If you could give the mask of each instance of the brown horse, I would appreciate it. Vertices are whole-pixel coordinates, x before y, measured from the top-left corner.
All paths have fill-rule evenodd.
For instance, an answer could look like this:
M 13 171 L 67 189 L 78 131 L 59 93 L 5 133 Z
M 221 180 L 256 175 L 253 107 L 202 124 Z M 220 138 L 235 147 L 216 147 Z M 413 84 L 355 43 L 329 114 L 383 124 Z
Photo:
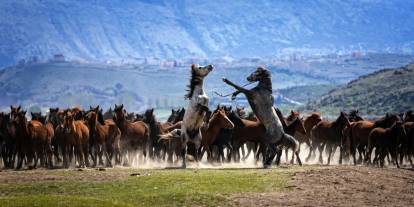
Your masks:
M 301 113 L 291 110 L 289 115 L 286 119 L 287 124 L 289 124 L 295 120 L 297 118 L 299 118 L 300 114 Z
M 368 138 L 369 134 L 373 129 L 377 127 L 387 128 L 400 119 L 397 115 L 386 114 L 385 117 L 373 122 L 366 120 L 359 121 L 355 122 L 349 126 L 350 128 L 347 135 L 349 137 L 343 137 L 349 140 L 349 151 L 353 158 L 355 164 L 360 163 L 367 156 L 366 152 L 368 144 Z M 355 154 L 357 149 L 359 153 L 359 158 L 357 162 Z
M 318 148 L 319 150 L 319 163 L 323 163 L 322 153 L 326 145 L 328 152 L 328 158 L 327 163 L 329 166 L 332 153 L 335 153 L 336 148 L 340 146 L 340 154 L 339 163 L 342 164 L 342 151 L 343 153 L 341 142 L 342 144 L 342 131 L 349 123 L 345 113 L 341 112 L 339 116 L 336 120 L 332 122 L 328 121 L 320 121 L 317 125 L 312 128 L 311 133 L 312 147 L 308 156 L 308 159 L 314 151 Z
M 54 130 L 52 124 L 44 124 L 37 120 L 31 120 L 28 124 L 28 132 L 34 157 L 34 169 L 37 165 L 38 159 L 40 159 L 41 166 L 46 167 L 53 168 L 52 153 L 52 139 L 54 136 Z M 42 118 L 40 117 L 34 117 L 37 118 Z
M 406 132 L 403 126 L 403 122 L 397 121 L 389 128 L 374 128 L 370 133 L 368 139 L 368 150 L 367 159 L 370 160 L 370 156 L 374 147 L 376 149 L 375 154 L 374 163 L 379 162 L 379 166 L 382 167 L 384 166 L 384 159 L 387 154 L 390 153 L 398 169 L 399 165 L 397 155 L 398 147 L 403 136 L 406 136 Z
M 150 137 L 148 145 L 149 147 L 149 154 L 150 158 L 154 159 L 155 158 L 161 159 L 162 157 L 164 160 L 168 147 L 162 143 L 157 140 L 159 140 L 159 136 L 168 132 L 170 128 L 170 127 L 174 125 L 170 122 L 168 122 L 162 123 L 158 121 L 157 120 L 154 114 L 154 109 L 150 109 L 146 110 L 143 116 L 143 122 L 144 122 L 149 126 L 150 132 Z M 176 113 L 178 117 L 178 115 L 179 111 L 174 111 L 173 109 L 173 113 Z M 175 121 L 176 116 L 172 121 Z
M 72 149 L 74 149 L 75 155 L 77 159 L 79 167 L 85 167 L 89 166 L 88 152 L 89 148 L 89 129 L 83 121 L 79 120 L 75 120 L 75 116 L 69 111 L 67 111 L 64 118 L 63 129 L 64 136 L 62 142 L 62 153 L 63 157 L 64 167 L 69 167 L 69 161 L 72 154 Z
M 17 164 L 16 169 L 21 169 L 23 164 L 24 159 L 27 158 L 28 162 L 33 160 L 34 156 L 31 145 L 29 133 L 28 128 L 28 123 L 27 119 L 25 115 L 27 111 L 13 111 L 13 109 L 12 108 L 12 113 L 10 114 L 13 119 L 11 121 L 10 132 L 11 136 L 15 139 L 15 151 L 17 158 Z
M 211 117 L 206 125 L 201 128 L 202 138 L 201 142 L 202 148 L 203 148 L 201 152 L 200 157 L 202 157 L 204 153 L 204 151 L 207 151 L 207 159 L 211 161 L 212 155 L 212 147 L 221 129 L 233 129 L 234 125 L 229 119 L 226 115 L 226 112 L 222 109 L 217 109 L 211 116 Z M 218 162 L 220 158 L 221 155 L 224 159 L 223 149 L 218 149 L 219 153 L 217 159 Z M 219 148 L 223 146 L 218 146 Z
M 305 136 L 306 141 L 304 142 L 308 143 L 311 143 L 311 132 L 312 128 L 318 124 L 322 119 L 320 113 L 316 112 L 313 112 L 304 119 L 304 121 L 303 121 L 306 133 L 306 138 Z M 309 150 L 309 154 L 308 157 L 307 156 L 306 161 L 310 161 L 309 160 L 311 156 L 312 147 L 311 146 Z
M 141 121 L 133 122 L 129 121 L 126 116 L 126 112 L 123 107 L 123 103 L 119 106 L 115 105 L 114 113 L 115 112 L 114 120 L 116 124 L 121 131 L 121 146 L 124 155 L 128 154 L 128 159 L 125 164 L 132 164 L 133 153 L 136 153 L 137 150 L 142 150 L 144 158 L 145 156 L 146 158 L 147 146 L 149 140 L 150 132 L 148 125 Z
M 304 127 L 303 123 L 301 119 L 299 119 L 299 114 L 300 113 L 291 111 L 291 113 L 289 116 L 290 118 L 284 118 L 284 117 L 281 111 L 277 108 L 275 108 L 275 110 L 277 114 L 279 119 L 281 120 L 284 131 L 288 134 L 296 138 L 299 143 L 298 149 L 296 150 L 300 150 L 300 144 L 304 142 L 306 142 L 310 147 L 310 143 L 308 139 L 306 139 L 306 131 Z M 280 161 L 281 152 L 279 152 L 277 156 L 276 162 L 279 163 Z M 285 148 L 286 160 L 287 163 L 288 161 L 288 149 L 290 148 Z M 295 153 L 292 153 L 291 165 L 292 164 L 294 163 L 294 159 Z M 295 117 L 292 121 L 287 121 L 291 119 Z M 300 160 L 299 157 L 298 160 Z
M 109 123 L 104 121 L 102 113 L 99 109 L 99 105 L 95 108 L 92 108 L 86 115 L 86 120 L 89 127 L 90 139 L 90 147 L 91 155 L 94 151 L 93 159 L 94 163 L 93 166 L 97 166 L 97 160 L 98 156 L 101 164 L 103 164 L 102 155 L 105 155 L 106 161 L 106 166 L 112 166 L 111 159 L 114 154 L 117 159 L 117 156 L 120 156 L 120 142 L 121 132 L 118 127 L 114 124 Z M 121 161 L 116 159 L 116 163 L 119 163 Z

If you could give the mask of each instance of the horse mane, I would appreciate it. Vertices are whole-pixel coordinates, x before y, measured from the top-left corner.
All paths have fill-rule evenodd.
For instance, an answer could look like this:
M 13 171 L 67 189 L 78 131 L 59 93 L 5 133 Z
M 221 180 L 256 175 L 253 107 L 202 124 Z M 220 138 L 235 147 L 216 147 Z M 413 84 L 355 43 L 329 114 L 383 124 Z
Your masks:
M 190 99 L 193 95 L 196 84 L 197 85 L 201 84 L 203 80 L 196 72 L 193 68 L 191 71 L 191 75 L 190 84 L 188 85 L 187 86 L 188 89 L 185 91 L 189 92 L 184 96 L 186 100 L 187 99 Z M 195 67 L 194 65 L 191 67 Z

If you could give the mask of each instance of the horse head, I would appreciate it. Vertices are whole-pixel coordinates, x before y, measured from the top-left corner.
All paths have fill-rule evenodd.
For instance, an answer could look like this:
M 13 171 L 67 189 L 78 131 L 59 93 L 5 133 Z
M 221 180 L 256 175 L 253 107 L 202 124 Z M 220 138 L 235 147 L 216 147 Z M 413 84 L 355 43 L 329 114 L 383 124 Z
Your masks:
M 151 109 L 147 109 L 144 114 L 143 119 L 144 122 L 148 124 L 151 124 L 156 122 L 156 119 L 154 114 L 154 110 L 152 107 Z
M 234 124 L 232 122 L 226 115 L 226 114 L 225 110 L 221 109 L 220 108 L 217 112 L 213 113 L 209 121 L 210 124 L 217 124 L 221 128 L 228 129 L 232 129 L 234 128 Z
M 363 119 L 359 114 L 359 110 L 352 110 L 349 114 L 349 120 L 350 122 L 354 122 L 363 120 Z
M 232 122 L 234 125 L 240 128 L 246 127 L 245 126 L 245 125 L 242 120 L 237 114 L 235 111 L 232 111 L 228 116 L 228 117 Z
M 247 81 L 252 82 L 262 81 L 266 79 L 270 78 L 271 75 L 269 71 L 266 69 L 262 67 L 258 67 L 254 72 L 247 77 Z
M 191 68 L 192 74 L 192 75 L 203 78 L 209 74 L 209 72 L 211 72 L 212 71 L 214 67 L 211 65 L 201 66 L 195 65 L 197 64 L 192 64 Z
M 69 111 L 65 114 L 63 125 L 64 131 L 66 133 L 70 133 L 75 131 L 74 121 L 75 121 L 74 115 Z
M 191 75 L 190 84 L 186 87 L 188 87 L 188 92 L 185 96 L 186 99 L 190 99 L 193 95 L 195 87 L 198 85 L 202 84 L 204 77 L 205 77 L 212 71 L 214 67 L 211 65 L 204 66 L 200 66 L 193 64 L 191 67 Z

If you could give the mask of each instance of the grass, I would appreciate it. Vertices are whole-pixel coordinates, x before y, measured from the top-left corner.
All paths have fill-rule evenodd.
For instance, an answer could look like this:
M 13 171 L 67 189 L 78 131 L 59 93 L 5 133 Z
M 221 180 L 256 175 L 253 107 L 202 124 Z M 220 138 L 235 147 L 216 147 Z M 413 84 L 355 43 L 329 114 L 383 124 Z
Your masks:
M 85 172 L 69 171 L 49 171 L 45 174 L 58 175 L 63 179 L 51 181 L 40 179 L 34 182 L 0 184 L 0 206 L 194 206 L 216 206 L 226 202 L 226 198 L 233 194 L 248 192 L 268 192 L 279 191 L 285 188 L 293 175 L 294 171 L 290 169 L 273 169 L 269 170 L 253 169 L 231 169 L 169 170 L 140 170 L 140 174 L 147 175 L 138 177 L 128 176 L 135 170 L 127 169 L 110 169 L 99 174 L 105 179 L 105 173 L 120 175 L 119 179 L 87 181 L 80 179 Z

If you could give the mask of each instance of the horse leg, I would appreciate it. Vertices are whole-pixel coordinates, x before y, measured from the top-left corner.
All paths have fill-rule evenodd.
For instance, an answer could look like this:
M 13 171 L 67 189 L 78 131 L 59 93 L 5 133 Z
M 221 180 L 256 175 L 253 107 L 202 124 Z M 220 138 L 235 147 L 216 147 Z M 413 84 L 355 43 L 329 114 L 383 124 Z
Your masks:
M 342 164 L 343 156 L 343 147 L 341 146 L 339 146 L 339 151 L 340 149 L 339 154 L 339 164 L 341 165 Z M 335 153 L 337 146 L 335 146 L 334 149 L 334 153 Z
M 187 140 L 185 136 L 186 136 L 185 133 L 182 137 L 181 149 L 181 153 L 182 163 L 181 168 L 185 169 L 186 167 L 186 161 L 187 145 Z
M 309 146 L 309 152 L 307 158 L 305 159 L 307 163 L 309 161 L 311 157 L 313 152 L 314 152 L 314 145 L 313 147 L 314 143 L 310 143 L 312 144 Z
M 288 157 L 289 159 L 288 154 L 288 149 L 286 146 L 285 151 L 285 160 L 287 164 L 289 161 Z
M 299 151 L 294 152 L 295 156 L 296 154 L 297 161 L 300 166 L 302 166 L 302 162 L 299 155 Z
M 104 166 L 108 167 L 112 167 L 111 159 L 108 151 L 108 146 L 107 148 L 106 144 L 103 144 L 103 152 L 106 158 L 106 165 Z
M 278 167 L 280 164 L 281 158 L 281 154 L 282 156 L 283 150 L 281 149 L 277 149 L 276 155 L 276 159 L 275 162 Z
M 330 159 L 331 159 L 332 152 L 334 148 L 333 146 L 328 146 L 327 144 L 326 148 L 328 149 L 328 156 L 327 165 L 331 164 L 330 163 Z
M 270 167 L 272 162 L 276 155 L 278 153 L 277 148 L 275 144 L 267 144 L 268 146 L 266 147 L 267 149 L 264 155 L 263 156 L 265 160 L 265 162 L 263 164 L 264 168 L 266 168 Z
M 319 156 L 319 163 L 323 164 L 323 156 L 322 158 L 323 154 L 323 150 L 325 146 L 323 145 L 325 144 L 322 144 L 318 146 Z

